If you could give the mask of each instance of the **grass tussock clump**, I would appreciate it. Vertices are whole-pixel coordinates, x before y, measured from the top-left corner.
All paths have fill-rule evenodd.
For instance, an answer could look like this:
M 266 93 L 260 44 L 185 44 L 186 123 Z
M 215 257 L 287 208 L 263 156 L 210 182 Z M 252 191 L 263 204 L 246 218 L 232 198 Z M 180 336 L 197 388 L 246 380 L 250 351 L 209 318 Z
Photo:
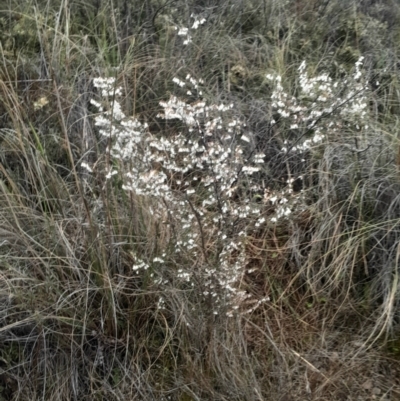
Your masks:
M 335 400 L 393 400 L 399 398 L 399 287 L 398 283 L 399 201 L 398 85 L 396 28 L 400 10 L 388 1 L 370 7 L 360 1 L 345 6 L 338 2 L 244 2 L 229 2 L 219 7 L 204 2 L 178 3 L 141 2 L 34 3 L 30 15 L 11 2 L 0 17 L 5 36 L 0 49 L 0 115 L 0 400 L 9 400 Z

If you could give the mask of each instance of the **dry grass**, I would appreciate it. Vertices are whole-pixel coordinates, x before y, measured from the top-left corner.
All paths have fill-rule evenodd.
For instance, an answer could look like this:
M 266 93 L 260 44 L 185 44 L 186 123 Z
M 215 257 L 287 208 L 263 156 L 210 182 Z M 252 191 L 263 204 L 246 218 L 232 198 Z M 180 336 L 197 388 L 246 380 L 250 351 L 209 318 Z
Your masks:
M 231 1 L 218 8 L 185 3 L 184 15 L 174 3 L 116 1 L 113 7 L 100 1 L 85 4 L 64 1 L 31 3 L 32 14 L 22 10 L 17 2 L 9 1 L 1 13 L 0 100 L 0 400 L 210 400 L 289 401 L 312 400 L 400 400 L 398 244 L 400 239 L 398 137 L 399 79 L 397 63 L 400 11 L 389 0 L 373 6 L 356 0 L 347 9 L 337 0 L 318 7 L 318 2 L 249 2 L 241 6 Z M 248 195 L 263 206 L 262 215 L 268 221 L 255 230 L 253 220 L 240 220 L 230 234 L 246 229 L 244 252 L 246 263 L 239 287 L 250 295 L 233 317 L 214 313 L 214 299 L 205 297 L 204 267 L 217 266 L 221 243 L 212 228 L 201 226 L 218 213 L 210 209 L 210 217 L 194 219 L 193 232 L 201 231 L 201 256 L 175 251 L 175 244 L 185 236 L 174 208 L 157 217 L 158 199 L 122 190 L 123 175 L 112 181 L 105 180 L 105 171 L 114 162 L 108 152 L 109 139 L 100 136 L 94 122 L 98 111 L 90 103 L 91 98 L 101 99 L 92 78 L 115 76 L 125 92 L 121 104 L 125 112 L 149 123 L 149 132 L 155 137 L 171 138 L 183 129 L 180 122 L 159 119 L 160 103 L 176 90 L 171 80 L 188 74 L 205 80 L 204 99 L 212 104 L 235 102 L 233 116 L 247 123 L 253 134 L 251 145 L 267 154 L 261 182 L 272 191 L 285 191 L 287 178 L 303 174 L 303 206 L 289 218 L 272 223 L 275 205 L 258 200 L 263 194 L 251 194 L 245 181 L 231 202 L 239 207 Z M 268 103 L 273 89 L 265 74 L 281 73 L 286 92 L 298 95 L 297 68 L 305 57 L 315 75 L 326 68 L 335 80 L 352 69 L 360 53 L 366 55 L 365 67 L 370 91 L 366 150 L 361 146 L 358 128 L 350 125 L 307 156 L 304 165 L 301 156 L 283 157 L 280 148 L 291 134 L 285 123 L 269 124 L 275 113 Z M 203 30 L 192 31 L 192 46 L 183 46 L 173 27 L 187 26 L 192 11 L 208 19 Z M 194 285 L 179 278 L 180 268 L 191 273 Z M 149 264 L 148 270 L 132 270 L 139 260 Z M 267 296 L 271 299 L 251 311 L 256 302 Z M 83 162 L 95 167 L 92 175 L 81 166 Z M 163 265 L 151 262 L 165 252 Z M 231 252 L 232 264 L 238 255 Z

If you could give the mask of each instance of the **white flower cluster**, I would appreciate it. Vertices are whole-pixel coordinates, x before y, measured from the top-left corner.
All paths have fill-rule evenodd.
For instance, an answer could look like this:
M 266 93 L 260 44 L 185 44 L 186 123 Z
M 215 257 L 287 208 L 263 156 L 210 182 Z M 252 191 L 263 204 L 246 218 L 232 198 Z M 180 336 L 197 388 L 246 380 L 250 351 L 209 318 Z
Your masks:
M 93 83 L 96 88 L 101 89 L 101 91 L 102 97 L 107 98 L 114 95 L 118 96 L 122 94 L 121 88 L 115 86 L 115 79 L 114 77 L 104 78 L 98 77 L 100 78 L 94 78 Z
M 310 78 L 306 70 L 306 62 L 302 62 L 299 68 L 299 88 L 300 92 L 297 97 L 291 96 L 285 92 L 279 75 L 268 74 L 266 78 L 274 83 L 274 90 L 271 98 L 273 111 L 277 113 L 281 119 L 285 120 L 290 131 L 294 134 L 292 139 L 286 139 L 284 143 L 283 152 L 296 152 L 303 153 L 322 141 L 328 136 L 341 131 L 346 125 L 359 126 L 364 126 L 363 121 L 367 111 L 368 102 L 366 95 L 367 86 L 363 82 L 361 69 L 363 56 L 355 63 L 355 72 L 353 76 L 346 78 L 342 83 L 334 82 L 326 73 Z M 308 132 L 312 135 L 302 138 L 304 134 Z M 326 118 L 334 114 L 337 118 Z M 271 122 L 276 125 L 276 120 Z
M 206 21 L 206 19 L 202 17 L 196 16 L 195 14 L 191 14 L 191 17 L 194 18 L 194 23 L 193 21 L 192 29 L 196 29 L 201 25 L 203 25 Z
M 233 116 L 233 104 L 208 104 L 201 96 L 200 86 L 203 82 L 187 75 L 184 81 L 175 77 L 174 82 L 180 87 L 186 87 L 200 98 L 191 104 L 172 95 L 168 101 L 159 102 L 164 111 L 157 116 L 166 120 L 181 120 L 184 124 L 184 130 L 173 137 L 155 136 L 149 132 L 148 125 L 124 114 L 118 101 L 120 88 L 115 88 L 115 80 L 95 80 L 109 106 L 105 111 L 99 102 L 91 101 L 100 110 L 95 122 L 101 135 L 112 139 L 109 151 L 112 158 L 112 166 L 105 176 L 109 179 L 119 172 L 123 180 L 123 190 L 153 199 L 150 213 L 168 217 L 168 225 L 175 228 L 180 235 L 174 239 L 174 254 L 202 261 L 202 269 L 180 268 L 175 277 L 193 288 L 195 280 L 203 283 L 203 297 L 212 299 L 215 313 L 220 313 L 223 307 L 230 309 L 229 315 L 240 308 L 239 300 L 247 299 L 239 288 L 246 269 L 247 257 L 243 244 L 246 236 L 245 231 L 235 232 L 235 223 L 258 219 L 261 206 L 246 199 L 233 201 L 239 184 L 243 178 L 251 187 L 258 188 L 257 180 L 252 178 L 263 163 L 265 155 L 259 152 L 249 160 L 244 157 L 246 141 L 240 141 L 245 135 L 246 125 Z M 149 267 L 165 259 L 147 261 L 137 258 L 133 268 L 137 273 L 148 271 Z M 215 244 L 210 249 L 220 248 L 218 259 L 211 264 L 207 259 L 207 243 Z M 165 284 L 165 280 L 154 277 L 154 283 Z M 259 226 L 266 221 L 260 217 L 257 221 Z M 89 172 L 91 167 L 84 165 Z
M 310 78 L 306 70 L 306 64 L 304 60 L 298 69 L 299 75 L 299 84 L 297 97 L 291 96 L 284 89 L 282 85 L 282 78 L 278 75 L 267 74 L 266 78 L 272 82 L 274 87 L 271 97 L 271 105 L 273 113 L 279 115 L 279 121 L 271 120 L 271 126 L 279 125 L 280 132 L 287 133 L 281 152 L 301 155 L 303 163 L 308 152 L 325 140 L 334 140 L 341 137 L 346 129 L 356 129 L 360 134 L 368 129 L 366 118 L 368 102 L 366 94 L 367 88 L 364 81 L 361 69 L 363 56 L 355 64 L 355 71 L 353 76 L 348 77 L 339 83 L 333 81 L 326 73 Z M 283 190 L 273 191 L 269 188 L 265 189 L 264 203 L 275 206 L 275 212 L 271 219 L 272 223 L 290 217 L 294 210 L 300 211 L 305 205 L 303 191 L 295 193 L 293 189 L 293 183 L 295 179 L 302 180 L 302 176 L 287 179 L 286 186 Z
M 292 178 L 286 181 L 286 186 L 280 191 L 273 191 L 266 189 L 264 193 L 264 203 L 268 205 L 274 205 L 275 209 L 274 217 L 273 215 L 270 219 L 272 223 L 282 219 L 286 219 L 291 216 L 294 210 L 298 211 L 302 210 L 305 206 L 304 195 L 303 191 L 295 193 L 293 189 L 293 182 L 296 181 Z M 299 176 L 298 179 L 302 181 L 302 176 Z M 258 221 L 255 225 L 258 226 Z
M 192 14 L 191 16 L 194 20 L 194 21 L 190 29 L 189 28 L 185 27 L 179 27 L 181 28 L 175 27 L 175 28 L 178 32 L 177 31 L 178 36 L 182 36 L 186 38 L 184 40 L 183 43 L 185 45 L 187 45 L 192 42 L 192 37 L 190 34 L 190 30 L 194 30 L 198 29 L 199 26 L 204 24 L 206 21 L 206 19 L 201 17 L 195 16 L 197 15 Z

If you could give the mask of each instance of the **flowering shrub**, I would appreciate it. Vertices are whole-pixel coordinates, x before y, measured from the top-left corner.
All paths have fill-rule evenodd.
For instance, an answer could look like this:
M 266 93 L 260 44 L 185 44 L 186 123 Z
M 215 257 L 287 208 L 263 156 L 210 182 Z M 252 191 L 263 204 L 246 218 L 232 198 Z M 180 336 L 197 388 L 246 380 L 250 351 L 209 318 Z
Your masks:
M 239 307 L 241 302 L 250 296 L 239 290 L 238 285 L 243 276 L 247 262 L 244 249 L 244 241 L 246 237 L 246 225 L 252 216 L 258 226 L 266 219 L 258 218 L 262 207 L 245 200 L 238 203 L 233 200 L 238 181 L 242 178 L 255 187 L 259 187 L 252 177 L 253 173 L 259 171 L 264 155 L 260 153 L 249 155 L 241 144 L 246 144 L 248 139 L 243 132 L 245 124 L 228 116 L 233 105 L 208 105 L 202 98 L 191 105 L 172 95 L 168 101 L 160 102 L 163 111 L 158 118 L 181 120 L 186 130 L 170 138 L 153 136 L 149 131 L 148 125 L 135 118 L 129 118 L 123 113 L 117 99 L 121 90 L 115 87 L 115 81 L 96 79 L 94 85 L 101 89 L 103 98 L 112 98 L 109 110 L 104 111 L 100 103 L 93 100 L 92 104 L 97 107 L 100 113 L 94 121 L 101 135 L 113 138 L 112 144 L 108 150 L 113 160 L 105 176 L 108 180 L 120 172 L 123 179 L 123 190 L 154 199 L 150 213 L 161 219 L 167 219 L 169 224 L 178 234 L 174 241 L 174 255 L 182 255 L 193 260 L 201 260 L 201 271 L 196 273 L 192 268 L 177 270 L 177 278 L 192 285 L 200 280 L 203 288 L 202 295 L 213 300 L 214 314 L 218 314 L 222 305 L 230 306 L 229 316 Z M 187 92 L 201 96 L 199 86 L 203 82 L 188 75 L 185 80 L 173 79 L 179 87 L 189 87 Z M 139 272 L 146 271 L 150 265 L 139 258 L 133 269 Z M 151 262 L 165 263 L 166 251 L 161 257 Z M 209 255 L 217 251 L 217 261 L 210 262 Z M 158 284 L 166 281 L 157 279 Z M 244 227 L 240 231 L 235 227 Z
M 146 271 L 150 265 L 159 266 L 181 256 L 193 262 L 194 266 L 177 268 L 175 279 L 194 288 L 199 286 L 203 297 L 212 300 L 213 313 L 218 314 L 223 310 L 231 317 L 236 310 L 244 312 L 243 305 L 253 304 L 249 311 L 267 299 L 256 300 L 240 288 L 249 261 L 245 251 L 245 243 L 247 235 L 264 225 L 288 218 L 294 210 L 303 210 L 306 206 L 304 191 L 293 191 L 294 179 L 302 179 L 302 175 L 295 177 L 289 176 L 283 189 L 262 188 L 258 174 L 263 170 L 266 155 L 251 144 L 253 139 L 244 122 L 234 117 L 233 104 L 213 104 L 204 100 L 201 88 L 205 83 L 189 74 L 183 79 L 174 76 L 173 81 L 181 96 L 171 95 L 169 99 L 159 103 L 163 110 L 158 114 L 159 119 L 181 121 L 182 129 L 171 137 L 152 135 L 147 124 L 124 114 L 118 100 L 122 92 L 113 78 L 93 80 L 109 107 L 105 111 L 101 103 L 91 100 L 100 113 L 94 121 L 101 135 L 112 140 L 108 150 L 112 160 L 104 176 L 109 180 L 118 173 L 123 181 L 122 190 L 153 200 L 149 205 L 150 214 L 166 222 L 174 234 L 173 241 L 173 257 L 165 249 L 152 260 L 145 261 L 139 258 L 133 268 L 139 274 Z M 354 76 L 344 79 L 344 86 L 334 82 L 326 73 L 309 79 L 304 61 L 300 66 L 297 95 L 289 95 L 284 89 L 279 75 L 266 75 L 274 86 L 271 98 L 271 109 L 277 119 L 270 122 L 277 126 L 284 139 L 281 153 L 288 155 L 294 153 L 309 157 L 314 147 L 341 134 L 346 127 L 353 126 L 360 130 L 369 128 L 363 121 L 367 111 L 366 87 L 362 80 L 361 59 L 356 63 Z M 264 191 L 263 203 L 251 202 L 248 194 L 252 191 Z M 151 275 L 158 286 L 168 284 L 168 279 Z M 266 204 L 273 207 L 273 214 L 264 212 Z M 238 188 L 245 188 L 244 195 L 238 196 Z M 184 100 L 187 95 L 197 101 Z M 159 306 L 164 305 L 164 300 L 160 297 Z M 194 29 L 204 21 L 200 19 Z M 90 172 L 92 167 L 84 165 Z

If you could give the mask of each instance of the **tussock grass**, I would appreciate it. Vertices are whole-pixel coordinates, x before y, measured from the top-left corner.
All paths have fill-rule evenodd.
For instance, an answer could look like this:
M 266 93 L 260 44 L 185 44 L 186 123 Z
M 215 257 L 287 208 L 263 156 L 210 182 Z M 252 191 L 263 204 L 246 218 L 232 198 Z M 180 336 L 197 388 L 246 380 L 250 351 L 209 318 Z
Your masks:
M 400 199 L 398 121 L 398 5 L 387 0 L 374 5 L 356 0 L 345 6 L 339 2 L 227 2 L 218 7 L 206 2 L 66 2 L 31 2 L 22 10 L 18 2 L 7 2 L 1 10 L 0 100 L 0 400 L 273 400 L 398 399 L 399 393 L 398 373 L 399 301 L 398 257 Z M 304 92 L 304 72 L 319 82 L 338 82 L 338 90 L 321 101 Z M 194 108 L 200 103 L 227 107 L 210 113 L 211 117 L 185 111 L 179 119 L 167 117 L 178 102 Z M 138 139 L 130 157 L 120 157 L 130 141 L 117 142 L 125 122 L 137 122 Z M 112 77 L 112 92 L 103 96 L 95 79 Z M 200 166 L 185 167 L 195 158 L 208 152 L 209 159 Z M 229 146 L 242 156 L 217 158 Z M 207 128 L 213 117 L 220 117 L 221 131 Z M 166 177 L 156 185 L 157 195 L 149 190 L 152 180 L 162 174 Z M 189 147 L 187 159 L 172 147 Z M 310 112 L 323 111 L 308 127 Z M 233 126 L 231 143 L 221 138 Z M 359 102 L 366 102 L 365 114 L 360 114 Z M 183 88 L 173 82 L 174 77 L 186 82 Z M 181 28 L 189 28 L 187 35 L 178 35 Z M 137 167 L 135 179 L 126 178 Z M 117 104 L 125 115 L 118 119 Z M 290 109 L 296 105 L 304 108 L 301 112 Z M 193 23 L 204 18 L 196 30 Z M 293 127 L 295 113 L 299 127 Z

